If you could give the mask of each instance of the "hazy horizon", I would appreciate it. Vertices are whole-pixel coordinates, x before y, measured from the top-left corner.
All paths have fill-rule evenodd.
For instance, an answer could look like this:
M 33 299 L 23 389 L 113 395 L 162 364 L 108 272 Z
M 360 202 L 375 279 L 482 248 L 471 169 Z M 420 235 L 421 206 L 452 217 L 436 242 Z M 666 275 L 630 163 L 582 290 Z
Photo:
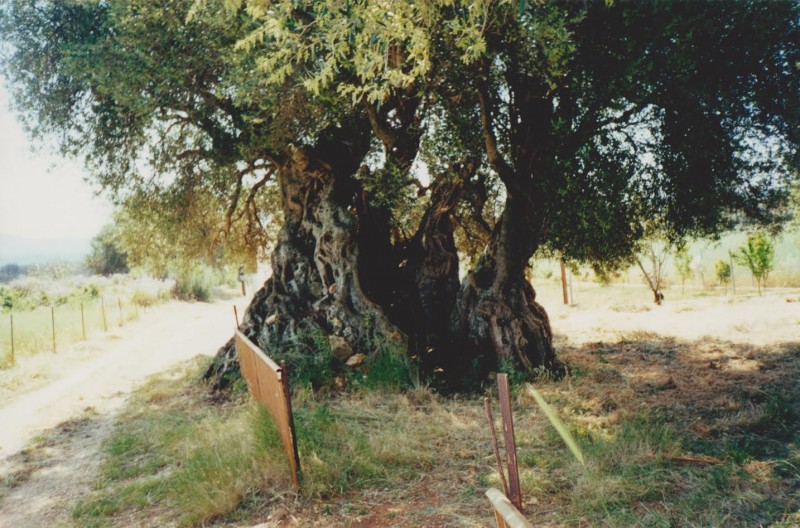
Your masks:
M 78 262 L 83 260 L 90 250 L 92 237 L 57 237 L 46 239 L 21 237 L 0 232 L 0 267 L 9 264 L 25 265 L 44 264 L 60 261 Z

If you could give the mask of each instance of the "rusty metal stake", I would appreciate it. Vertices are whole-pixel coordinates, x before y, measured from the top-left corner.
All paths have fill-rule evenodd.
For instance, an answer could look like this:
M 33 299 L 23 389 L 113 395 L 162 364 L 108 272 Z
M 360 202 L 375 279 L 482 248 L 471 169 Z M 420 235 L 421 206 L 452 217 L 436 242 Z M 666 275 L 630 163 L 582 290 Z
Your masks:
M 498 392 L 502 416 L 504 440 L 508 469 L 509 491 L 509 498 L 514 505 L 520 510 L 522 509 L 522 501 L 517 462 L 515 439 L 509 389 L 508 378 L 507 374 L 503 373 L 497 374 Z
M 238 329 L 240 325 L 239 323 L 238 312 L 236 305 L 233 306 L 236 324 L 236 328 Z
M 504 494 L 508 496 L 509 492 L 504 470 L 501 459 L 497 440 L 493 416 L 489 399 L 488 397 L 483 397 L 484 405 L 488 418 L 495 459 L 502 484 Z
M 104 304 L 104 299 L 105 298 L 101 297 L 101 308 L 103 320 L 104 329 L 107 333 L 108 329 L 106 315 Z

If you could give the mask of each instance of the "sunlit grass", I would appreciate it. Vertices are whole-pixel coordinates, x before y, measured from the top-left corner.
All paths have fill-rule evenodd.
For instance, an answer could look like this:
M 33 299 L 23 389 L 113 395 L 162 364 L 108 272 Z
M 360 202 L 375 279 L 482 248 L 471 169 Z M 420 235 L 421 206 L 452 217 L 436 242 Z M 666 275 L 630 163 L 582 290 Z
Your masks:
M 178 377 L 153 381 L 139 391 L 103 445 L 104 459 L 93 493 L 83 499 L 75 508 L 73 514 L 79 525 L 107 526 L 122 512 L 129 517 L 143 511 L 146 517 L 155 508 L 166 522 L 187 526 L 199 524 L 234 510 L 248 496 L 272 486 L 284 490 L 291 483 L 276 431 L 262 410 L 254 405 L 210 405 L 202 397 L 202 387 L 195 385 L 199 370 L 195 365 L 186 368 Z
M 110 526 L 119 515 L 148 517 L 156 509 L 162 520 L 192 527 L 220 518 L 233 518 L 252 505 L 252 496 L 279 497 L 293 493 L 287 459 L 269 415 L 252 402 L 209 406 L 202 396 L 202 388 L 193 384 L 198 372 L 189 370 L 181 381 L 155 381 L 140 391 L 104 445 L 104 462 L 93 494 L 75 507 L 74 516 L 83 525 Z M 414 397 L 398 393 L 383 395 L 373 392 L 359 393 L 338 401 L 324 401 L 303 388 L 295 393 L 295 417 L 302 468 L 302 497 L 315 500 L 326 500 L 348 491 L 377 487 L 395 487 L 414 480 L 433 466 L 439 445 L 450 435 L 441 422 L 428 421 L 429 411 L 439 409 L 436 399 L 426 393 L 424 407 L 415 403 Z
M 314 392 L 299 385 L 292 395 L 302 468 L 301 492 L 294 493 L 285 456 L 269 419 L 241 393 L 230 403 L 210 403 L 203 386 L 196 384 L 199 368 L 180 377 L 154 382 L 139 393 L 105 445 L 105 462 L 94 493 L 75 508 L 76 519 L 81 527 L 135 524 L 202 526 L 255 525 L 267 518 L 303 526 L 487 526 L 493 521 L 482 492 L 499 483 L 480 394 L 444 398 L 421 386 L 409 391 L 361 388 L 345 393 Z M 564 526 L 791 526 L 800 505 L 792 491 L 800 479 L 799 393 L 791 387 L 774 385 L 754 393 L 759 401 L 750 404 L 743 394 L 724 391 L 731 404 L 722 408 L 687 393 L 686 381 L 678 378 L 677 386 L 649 383 L 646 376 L 666 358 L 655 336 L 643 335 L 563 355 L 578 365 L 564 381 L 540 380 L 534 386 L 551 409 L 544 413 L 522 384 L 512 388 L 524 514 L 534 523 Z M 791 352 L 774 351 L 775 372 L 795 378 L 800 366 Z M 672 361 L 690 361 L 692 347 L 669 342 Z M 727 376 L 742 376 L 741 371 L 710 369 L 719 384 Z M 563 438 L 569 438 L 585 461 L 581 465 Z M 696 366 L 687 362 L 682 366 L 687 377 Z M 766 376 L 760 370 L 748 376 Z M 496 403 L 496 391 L 487 391 Z

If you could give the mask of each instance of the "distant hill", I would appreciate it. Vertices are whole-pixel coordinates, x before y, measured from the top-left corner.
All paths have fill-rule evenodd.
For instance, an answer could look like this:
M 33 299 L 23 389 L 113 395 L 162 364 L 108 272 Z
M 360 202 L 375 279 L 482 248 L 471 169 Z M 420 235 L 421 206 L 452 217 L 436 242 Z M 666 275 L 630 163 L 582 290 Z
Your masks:
M 80 261 L 90 252 L 90 239 L 31 239 L 7 235 L 0 233 L 0 265 L 11 264 L 27 265 L 34 264 L 42 264 L 57 261 Z

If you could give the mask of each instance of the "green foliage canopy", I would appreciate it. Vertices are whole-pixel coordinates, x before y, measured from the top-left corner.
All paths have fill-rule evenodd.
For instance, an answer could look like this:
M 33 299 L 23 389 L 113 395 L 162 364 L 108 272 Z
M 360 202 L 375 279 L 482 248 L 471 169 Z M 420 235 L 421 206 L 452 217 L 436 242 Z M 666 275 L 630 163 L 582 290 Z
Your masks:
M 16 105 L 33 135 L 58 137 L 64 153 L 84 156 L 98 179 L 140 221 L 148 210 L 169 209 L 154 225 L 163 235 L 201 224 L 196 236 L 183 237 L 189 246 L 209 240 L 206 253 L 228 239 L 235 254 L 253 240 L 263 248 L 267 221 L 276 222 L 273 170 L 295 144 L 314 145 L 325 129 L 350 115 L 368 114 L 377 145 L 367 162 L 386 170 L 368 171 L 367 188 L 399 218 L 415 218 L 408 208 L 423 205 L 407 187 L 418 178 L 407 170 L 418 154 L 431 170 L 431 179 L 452 178 L 447 162 L 471 156 L 479 165 L 458 214 L 480 226 L 484 243 L 505 206 L 515 203 L 526 213 L 517 218 L 522 257 L 543 246 L 575 260 L 613 267 L 629 261 L 649 224 L 656 224 L 672 238 L 713 235 L 744 216 L 762 223 L 777 222 L 800 159 L 800 74 L 800 9 L 796 2 L 671 3 L 667 2 L 532 2 L 443 0 L 367 2 L 233 0 L 160 2 L 30 2 L 15 0 L 3 13 L 0 26 L 8 50 L 3 65 Z
M 641 219 L 667 233 L 674 242 L 687 235 L 712 236 L 744 217 L 764 224 L 781 221 L 789 183 L 800 160 L 800 111 L 795 102 L 800 93 L 800 16 L 795 2 L 728 2 L 693 4 L 677 2 L 466 2 L 451 0 L 412 2 L 352 2 L 342 6 L 328 1 L 272 2 L 255 0 L 225 2 L 236 10 L 243 5 L 258 26 L 237 47 L 255 60 L 267 83 L 279 83 L 303 68 L 303 85 L 315 96 L 326 86 L 358 102 L 383 103 L 399 90 L 414 90 L 425 93 L 430 127 L 437 112 L 445 113 L 454 134 L 440 134 L 431 143 L 445 146 L 468 135 L 463 129 L 482 130 L 483 159 L 501 179 L 506 194 L 516 196 L 533 211 L 526 239 L 581 261 L 616 264 L 629 260 L 639 239 L 648 233 Z
M 769 275 L 774 266 L 774 244 L 768 236 L 760 232 L 756 232 L 748 235 L 745 245 L 739 248 L 737 252 L 733 255 L 734 260 L 741 265 L 748 267 L 757 283 L 760 294 L 761 288 L 765 285 Z
M 85 263 L 86 267 L 92 272 L 99 275 L 111 275 L 117 273 L 126 273 L 129 271 L 127 254 L 122 247 L 121 240 L 121 235 L 119 227 L 113 224 L 108 224 L 102 228 L 99 234 L 92 239 L 91 246 L 91 252 L 86 258 Z
M 259 81 L 247 76 L 254 66 L 233 50 L 247 22 L 245 17 L 219 9 L 205 9 L 190 22 L 185 21 L 192 2 L 96 1 L 35 2 L 13 1 L 0 12 L 0 32 L 6 44 L 2 65 L 15 106 L 32 137 L 54 139 L 64 154 L 83 158 L 92 174 L 122 210 L 128 225 L 137 219 L 141 228 L 146 224 L 153 239 L 180 239 L 182 252 L 200 257 L 226 246 L 226 253 L 242 255 L 241 261 L 262 256 L 273 229 L 267 223 L 280 221 L 275 206 L 273 144 L 284 145 L 299 133 L 309 133 L 311 105 L 293 104 L 292 90 L 261 90 Z M 248 101 L 251 88 L 267 101 L 281 92 L 282 122 Z M 149 251 L 151 239 L 139 238 L 138 254 Z

